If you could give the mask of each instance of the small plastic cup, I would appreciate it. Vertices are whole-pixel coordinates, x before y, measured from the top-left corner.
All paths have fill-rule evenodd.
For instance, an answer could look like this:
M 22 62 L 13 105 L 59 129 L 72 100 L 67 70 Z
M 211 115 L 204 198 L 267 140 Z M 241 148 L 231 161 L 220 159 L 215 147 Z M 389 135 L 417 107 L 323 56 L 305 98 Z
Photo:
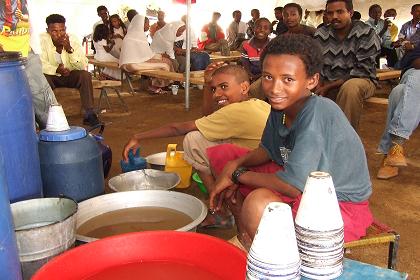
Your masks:
M 69 130 L 70 128 L 63 110 L 62 106 L 57 104 L 58 105 L 51 105 L 49 109 L 48 117 L 46 126 L 46 130 L 49 131 L 53 131 L 57 132 L 62 131 Z
M 179 86 L 174 84 L 174 85 L 171 86 L 172 93 L 173 95 L 177 95 L 179 88 Z

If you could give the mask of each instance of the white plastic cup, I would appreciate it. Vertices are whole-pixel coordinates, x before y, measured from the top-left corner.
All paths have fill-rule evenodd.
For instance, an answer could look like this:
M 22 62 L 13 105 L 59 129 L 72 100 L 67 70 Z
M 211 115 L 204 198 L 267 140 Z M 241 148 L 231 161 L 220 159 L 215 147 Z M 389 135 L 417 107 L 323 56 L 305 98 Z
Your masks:
M 57 104 L 58 105 L 51 105 L 49 109 L 48 117 L 46 126 L 46 130 L 49 131 L 56 131 L 54 132 L 69 130 L 70 128 L 67 121 L 65 114 L 61 105 Z
M 264 211 L 251 247 L 249 254 L 252 254 L 252 258 L 262 262 L 268 263 L 275 266 L 282 266 L 286 267 L 292 264 L 295 264 L 300 261 L 300 257 L 296 240 L 294 224 L 290 206 L 284 203 L 276 202 L 272 202 L 267 205 Z
M 295 221 L 298 226 L 315 231 L 329 231 L 339 229 L 343 227 L 343 222 L 332 178 L 329 173 L 325 172 L 315 171 L 316 172 L 311 172 L 307 179 L 302 197 Z
M 172 85 L 171 87 L 172 93 L 173 95 L 177 95 L 179 87 L 178 85 Z

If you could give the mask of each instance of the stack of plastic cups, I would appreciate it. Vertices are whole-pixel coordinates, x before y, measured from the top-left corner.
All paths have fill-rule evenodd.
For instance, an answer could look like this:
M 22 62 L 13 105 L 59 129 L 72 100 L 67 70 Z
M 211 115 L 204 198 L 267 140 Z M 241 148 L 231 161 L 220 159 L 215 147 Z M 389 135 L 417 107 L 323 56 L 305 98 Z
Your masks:
M 295 221 L 296 225 L 296 235 L 300 254 L 302 262 L 301 271 L 302 276 L 312 279 L 334 279 L 340 276 L 343 272 L 344 234 L 344 226 L 336 195 L 335 190 L 331 176 L 325 172 L 312 172 L 309 176 L 307 180 L 302 198 Z
M 300 279 L 300 259 L 297 245 L 293 220 L 291 209 L 287 204 L 276 202 L 271 202 L 265 209 L 248 255 L 247 266 L 247 272 L 246 279 L 250 280 L 259 279 Z
M 68 130 L 70 129 L 65 115 L 62 106 L 57 104 L 58 105 L 51 105 L 49 109 L 49 112 L 46 126 L 46 130 L 48 131 L 52 131 L 56 132 Z

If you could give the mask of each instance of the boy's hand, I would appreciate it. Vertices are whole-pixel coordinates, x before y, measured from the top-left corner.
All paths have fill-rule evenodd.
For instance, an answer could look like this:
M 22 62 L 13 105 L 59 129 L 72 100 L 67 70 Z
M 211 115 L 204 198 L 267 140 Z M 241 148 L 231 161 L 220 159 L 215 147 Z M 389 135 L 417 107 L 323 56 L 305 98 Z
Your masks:
M 219 62 L 215 62 L 208 65 L 204 72 L 204 78 L 205 84 L 206 84 L 210 83 L 213 74 L 215 70 L 223 66 L 228 65 L 224 62 L 220 61 Z
M 235 192 L 238 186 L 233 183 L 231 179 L 232 173 L 238 168 L 238 164 L 234 161 L 229 161 L 225 166 L 222 172 L 216 181 L 215 185 L 210 193 L 209 204 L 211 210 L 216 211 L 221 210 L 222 203 L 225 198 L 231 198 Z
M 127 162 L 128 160 L 128 154 L 131 148 L 134 152 L 135 151 L 140 147 L 140 142 L 134 135 L 125 145 L 123 150 L 122 155 L 123 160 Z

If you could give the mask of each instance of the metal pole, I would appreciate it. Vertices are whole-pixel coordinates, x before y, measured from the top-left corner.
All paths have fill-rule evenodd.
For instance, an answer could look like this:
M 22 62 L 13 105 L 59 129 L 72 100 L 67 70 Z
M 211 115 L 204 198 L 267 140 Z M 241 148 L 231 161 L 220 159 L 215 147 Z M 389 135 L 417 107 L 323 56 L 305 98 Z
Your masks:
M 186 27 L 187 25 L 186 32 L 186 61 L 185 82 L 185 109 L 188 111 L 190 107 L 190 101 L 189 97 L 190 89 L 190 65 L 191 39 L 190 28 L 191 28 L 190 24 L 191 20 L 190 16 L 191 4 L 191 0 L 187 0 L 187 14 Z

